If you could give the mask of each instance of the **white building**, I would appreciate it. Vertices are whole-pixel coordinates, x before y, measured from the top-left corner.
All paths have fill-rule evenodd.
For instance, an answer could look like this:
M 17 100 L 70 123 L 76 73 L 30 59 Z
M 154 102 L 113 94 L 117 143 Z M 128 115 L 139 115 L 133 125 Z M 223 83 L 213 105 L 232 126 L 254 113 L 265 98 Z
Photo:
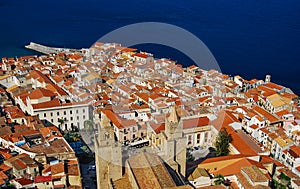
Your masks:
M 69 130 L 76 127 L 79 129 L 83 129 L 84 127 L 84 122 L 87 120 L 91 120 L 92 116 L 90 115 L 89 106 L 88 104 L 82 103 L 78 103 L 76 104 L 66 104 L 47 107 L 48 106 L 34 106 L 33 104 L 33 111 L 32 115 L 38 115 L 41 120 L 45 119 L 46 120 L 61 128 L 63 130 Z M 63 123 L 59 121 L 64 119 Z

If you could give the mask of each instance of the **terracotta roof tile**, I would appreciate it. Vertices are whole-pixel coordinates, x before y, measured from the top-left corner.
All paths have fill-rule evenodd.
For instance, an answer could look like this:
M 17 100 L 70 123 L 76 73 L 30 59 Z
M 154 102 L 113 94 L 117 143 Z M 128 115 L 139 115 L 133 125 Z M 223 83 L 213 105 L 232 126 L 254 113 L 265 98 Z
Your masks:
M 8 179 L 8 176 L 2 171 L 0 171 L 0 179 L 4 180 Z
M 296 146 L 294 145 L 290 147 L 289 153 L 295 158 L 299 158 L 300 156 L 300 146 Z
M 250 155 L 257 155 L 257 152 L 249 145 L 251 144 L 247 144 L 245 140 L 236 132 L 235 131 L 232 127 L 228 126 L 224 127 L 226 128 L 228 133 L 231 134 L 232 139 L 231 143 L 240 153 Z
M 103 110 L 102 112 L 112 121 L 114 125 L 120 129 L 123 128 L 132 126 L 136 125 L 136 122 L 133 120 L 127 120 L 120 117 L 113 112 L 114 111 L 108 110 Z
M 263 117 L 264 117 L 270 121 L 271 123 L 274 122 L 278 122 L 279 120 L 279 119 L 275 117 L 275 116 L 263 109 L 257 106 L 254 106 L 252 109 L 257 113 Z
M 208 125 L 210 121 L 209 118 L 205 117 L 200 117 L 200 118 L 184 119 L 183 122 L 183 128 L 186 129 L 196 127 L 206 126 Z
M 13 168 L 5 164 L 1 164 L 0 167 L 0 171 L 6 172 L 7 171 Z
M 37 183 L 50 182 L 52 181 L 52 175 L 48 175 L 50 176 L 38 176 L 34 177 L 34 183 Z
M 43 88 L 39 88 L 34 90 L 29 94 L 29 98 L 32 99 L 39 99 L 43 97 L 53 97 L 57 95 L 55 94 L 51 91 Z
M 253 166 L 242 167 L 242 169 L 241 170 L 250 178 L 252 182 L 269 182 L 269 179 L 257 168 L 259 167 L 257 167 L 253 165 Z
M 59 100 L 60 99 L 54 98 L 53 100 L 46 102 L 36 104 L 32 104 L 32 107 L 35 109 L 39 109 L 50 108 L 60 106 L 61 104 Z
M 136 179 L 137 183 L 140 188 L 147 189 L 158 188 L 156 189 L 162 188 L 175 187 L 176 185 L 169 173 L 163 162 L 160 158 L 160 157 L 154 154 L 145 153 L 141 153 L 137 155 L 129 158 L 128 161 L 130 167 Z
M 14 180 L 23 186 L 25 186 L 33 183 L 34 181 L 29 179 L 23 178 L 24 177 L 16 179 Z
M 165 130 L 165 123 L 157 124 L 150 123 L 150 125 L 155 132 L 156 133 L 160 133 L 160 132 Z
M 57 163 L 53 165 L 50 166 L 52 176 L 53 175 L 60 174 L 61 173 L 65 173 L 64 166 L 64 162 L 60 162 L 58 163 Z
M 25 163 L 18 159 L 12 162 L 11 163 L 14 168 L 18 170 L 21 170 L 26 168 L 27 167 Z
M 263 85 L 263 86 L 267 87 L 271 89 L 282 90 L 283 88 L 284 87 L 280 86 L 277 84 L 270 82 Z

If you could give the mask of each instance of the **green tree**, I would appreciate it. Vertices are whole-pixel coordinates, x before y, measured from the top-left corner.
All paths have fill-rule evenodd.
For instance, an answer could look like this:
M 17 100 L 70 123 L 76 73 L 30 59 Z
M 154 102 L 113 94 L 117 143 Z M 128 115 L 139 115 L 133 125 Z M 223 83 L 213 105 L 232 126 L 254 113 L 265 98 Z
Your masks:
M 72 136 L 71 134 L 72 137 L 72 141 L 77 142 L 75 141 L 80 141 L 81 140 L 81 136 L 76 132 L 72 132 Z
M 276 189 L 286 189 L 287 187 L 281 183 L 277 181 L 274 179 L 271 181 L 270 187 Z
M 222 174 L 217 174 L 214 178 L 216 179 L 214 181 L 215 185 L 220 185 L 224 183 L 225 179 L 223 175 Z
M 84 128 L 87 129 L 91 130 L 94 129 L 94 125 L 93 127 L 94 124 L 92 120 L 88 120 L 84 121 Z
M 280 176 L 280 180 L 282 185 L 287 186 L 291 185 L 291 178 L 286 175 L 283 173 L 281 173 Z
M 59 118 L 58 121 L 60 124 L 59 123 L 59 128 L 61 131 L 61 126 L 67 121 L 63 118 Z
M 8 189 L 15 189 L 17 187 L 13 186 L 15 185 L 9 184 L 7 186 Z
M 69 142 L 70 142 L 71 137 L 69 132 L 66 132 L 64 135 L 65 140 Z
M 217 136 L 215 145 L 216 149 L 216 156 L 225 156 L 229 154 L 229 145 L 232 140 L 232 139 L 231 135 L 227 132 L 226 128 L 222 128 L 219 132 L 218 136 Z
M 81 149 L 87 154 L 90 152 L 87 146 L 82 146 Z

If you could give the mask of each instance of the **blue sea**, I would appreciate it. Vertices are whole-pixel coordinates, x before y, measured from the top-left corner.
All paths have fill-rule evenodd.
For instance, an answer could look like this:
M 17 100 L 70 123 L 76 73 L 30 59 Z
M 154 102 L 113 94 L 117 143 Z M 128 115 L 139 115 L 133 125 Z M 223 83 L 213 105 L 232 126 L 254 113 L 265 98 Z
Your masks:
M 130 24 L 142 22 L 162 22 L 176 25 L 189 31 L 202 40 L 212 52 L 219 64 L 223 73 L 232 75 L 239 74 L 247 79 L 255 78 L 264 79 L 266 74 L 271 74 L 273 81 L 291 88 L 300 95 L 300 0 L 294 0 L 191 0 L 138 0 L 122 1 L 82 0 L 26 0 L 0 0 L 0 57 L 12 57 L 33 54 L 37 53 L 22 48 L 31 41 L 53 46 L 78 48 L 90 46 L 102 36 L 115 29 Z M 165 57 L 178 60 L 178 62 L 186 66 L 193 64 L 191 60 L 181 53 L 168 47 L 151 44 L 137 46 L 142 50 L 152 52 L 158 57 Z

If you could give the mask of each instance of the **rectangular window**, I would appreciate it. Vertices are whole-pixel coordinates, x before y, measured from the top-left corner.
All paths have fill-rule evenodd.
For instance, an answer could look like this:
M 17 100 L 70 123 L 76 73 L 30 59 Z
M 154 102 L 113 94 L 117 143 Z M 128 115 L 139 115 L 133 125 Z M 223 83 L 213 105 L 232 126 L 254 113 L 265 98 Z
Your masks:
M 51 118 L 53 116 L 53 112 L 51 112 L 50 114 Z
M 84 120 L 86 118 L 84 114 L 83 117 Z
M 205 139 L 205 142 L 209 141 L 208 140 L 208 132 L 205 132 L 205 137 L 204 135 Z
M 197 143 L 200 143 L 200 136 L 202 135 L 198 134 L 197 135 Z
M 72 114 L 72 110 L 70 110 L 70 114 Z
M 64 111 L 64 115 L 66 115 L 66 111 Z
M 46 113 L 44 113 L 44 117 L 46 117 Z
M 77 116 L 77 120 L 79 120 L 79 116 Z
M 80 113 L 78 112 L 80 111 L 76 110 L 76 114 Z
M 73 117 L 70 117 L 70 120 L 73 121 Z
M 59 116 L 59 112 L 57 112 L 57 116 Z
M 188 144 L 189 146 L 192 142 L 192 136 L 190 134 L 188 137 Z
M 83 113 L 85 113 L 85 109 L 83 109 Z

